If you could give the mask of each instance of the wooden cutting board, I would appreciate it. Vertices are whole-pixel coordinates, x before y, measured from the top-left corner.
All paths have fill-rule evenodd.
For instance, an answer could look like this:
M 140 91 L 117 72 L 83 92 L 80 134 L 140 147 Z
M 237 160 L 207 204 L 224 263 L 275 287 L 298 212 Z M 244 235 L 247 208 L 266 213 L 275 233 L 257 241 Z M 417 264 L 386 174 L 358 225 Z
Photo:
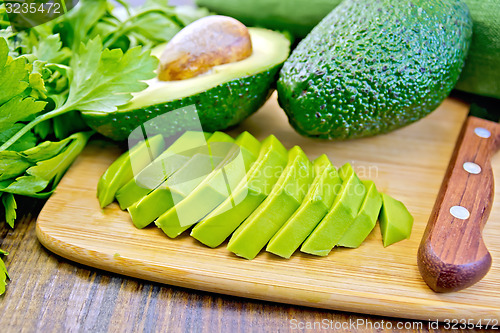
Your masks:
M 467 105 L 452 99 L 447 99 L 439 109 L 422 121 L 387 135 L 346 142 L 326 142 L 304 138 L 294 133 L 274 96 L 260 111 L 230 133 L 236 135 L 245 129 L 261 140 L 273 133 L 289 148 L 299 144 L 312 160 L 325 152 L 336 166 L 351 162 L 360 177 L 374 180 L 379 189 L 404 202 L 416 219 L 411 238 L 383 249 L 378 225 L 359 249 L 336 249 L 327 257 L 318 257 L 297 253 L 289 261 L 264 252 L 252 261 L 239 258 L 227 251 L 224 245 L 214 249 L 207 248 L 193 239 L 186 233 L 177 239 L 169 239 L 155 226 L 140 230 L 134 228 L 127 212 L 122 212 L 115 203 L 104 209 L 100 209 L 96 197 L 96 185 L 99 177 L 121 152 L 117 147 L 105 142 L 95 142 L 89 145 L 68 172 L 40 214 L 37 224 L 37 235 L 42 244 L 50 250 L 66 258 L 94 267 L 126 275 L 173 285 L 238 296 L 316 307 L 386 316 L 427 320 L 466 319 L 500 319 L 500 199 L 496 201 L 483 235 L 493 257 L 493 265 L 489 273 L 481 282 L 466 290 L 450 294 L 436 294 L 429 289 L 420 277 L 417 266 L 417 249 L 436 197 L 458 134 L 468 110 Z M 500 155 L 494 161 L 494 173 L 500 178 Z

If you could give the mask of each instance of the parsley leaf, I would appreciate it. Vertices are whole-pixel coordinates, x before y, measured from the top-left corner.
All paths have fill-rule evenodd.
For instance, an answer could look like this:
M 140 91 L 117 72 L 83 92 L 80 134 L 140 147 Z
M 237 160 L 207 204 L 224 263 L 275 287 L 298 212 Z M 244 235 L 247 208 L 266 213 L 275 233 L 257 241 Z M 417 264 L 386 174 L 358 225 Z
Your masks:
M 34 198 L 44 199 L 49 197 L 53 191 L 41 192 L 48 187 L 49 181 L 42 178 L 38 178 L 34 176 L 21 176 L 21 177 L 3 182 L 0 183 L 2 187 L 0 187 L 0 191 L 5 191 L 3 192 L 26 196 Z
M 118 106 L 127 103 L 132 97 L 131 93 L 140 91 L 146 88 L 147 84 L 141 80 L 152 79 L 155 75 L 154 71 L 157 66 L 157 60 L 151 57 L 149 52 L 143 52 L 139 46 L 129 50 L 124 54 L 121 49 L 105 50 L 101 52 L 102 44 L 100 37 L 96 37 L 85 45 L 81 44 L 78 54 L 74 55 L 70 65 L 74 72 L 74 76 L 70 86 L 70 92 L 65 105 L 67 109 L 85 111 L 116 111 Z
M 70 50 L 66 48 L 62 48 L 62 42 L 58 34 L 57 34 L 47 36 L 42 39 L 36 38 L 36 42 L 33 43 L 33 54 L 38 60 L 45 61 L 49 63 L 63 63 L 69 58 L 70 54 Z
M 25 172 L 32 176 L 52 181 L 54 188 L 62 177 L 65 172 L 84 148 L 89 138 L 92 136 L 93 132 L 80 132 L 74 134 L 67 138 L 71 142 L 64 150 L 51 158 L 37 163 L 36 166 L 30 168 Z
M 106 50 L 102 51 L 102 43 L 100 37 L 96 37 L 85 44 L 81 44 L 79 52 L 74 54 L 70 64 L 72 75 L 70 75 L 69 94 L 65 102 L 54 110 L 39 116 L 25 126 L 0 147 L 0 151 L 6 149 L 36 125 L 47 120 L 75 110 L 83 112 L 102 111 L 116 111 L 118 106 L 125 104 L 132 98 L 132 93 L 144 90 L 148 86 L 144 81 L 154 77 L 158 62 L 157 58 L 150 55 L 150 51 L 143 51 L 141 47 L 130 48 L 125 54 L 121 49 Z M 0 108 L 0 129 L 2 111 Z M 12 119 L 8 120 L 12 123 Z
M 0 259 L 0 295 L 2 295 L 5 291 L 7 281 L 6 281 L 9 277 L 7 270 L 4 263 L 2 259 Z M 0 250 L 0 254 L 7 255 L 8 253 L 2 250 Z
M 37 139 L 32 131 L 28 132 L 11 146 L 9 150 L 16 151 L 21 151 L 26 150 L 33 147 L 37 145 Z M 4 130 L 0 132 L 0 144 L 5 142 L 17 132 L 22 129 L 25 125 L 18 123 L 9 128 Z
M 46 99 L 47 90 L 45 86 L 45 82 L 44 80 L 49 78 L 52 73 L 49 69 L 45 68 L 46 62 L 37 60 L 28 66 L 31 67 L 31 72 L 29 75 L 29 84 L 32 90 L 29 96 L 39 99 L 41 98 Z
M 41 161 L 49 159 L 60 153 L 66 146 L 71 139 L 72 138 L 68 138 L 57 142 L 46 141 L 42 143 L 37 146 L 27 150 L 19 154 L 24 157 L 27 161 L 35 163 Z M 4 152 L 0 152 L 1 155 Z
M 38 198 L 46 198 L 51 194 L 66 171 L 83 149 L 93 132 L 80 132 L 74 134 L 63 140 L 58 142 L 53 142 L 47 141 L 35 147 L 23 152 L 14 152 L 8 151 L 0 152 L 0 156 L 4 162 L 0 163 L 0 167 L 4 164 L 17 172 L 8 172 L 9 168 L 5 168 L 5 176 L 0 178 L 0 192 L 15 194 Z
M 27 97 L 23 95 L 29 86 L 29 71 L 27 67 L 26 60 L 22 57 L 13 59 L 8 55 L 9 49 L 5 39 L 0 38 L 0 85 L 3 89 L 0 89 L 0 132 L 10 128 L 19 121 L 25 120 L 31 116 L 37 114 L 43 110 L 46 104 L 45 102 L 37 101 L 31 97 Z
M 29 167 L 34 165 L 30 162 L 18 152 L 10 151 L 5 151 L 0 153 L 0 181 L 6 180 L 11 178 L 16 177 L 24 173 Z
M 1 198 L 5 209 L 5 217 L 6 221 L 12 229 L 14 226 L 14 222 L 16 218 L 16 213 L 17 205 L 13 194 L 9 193 L 4 193 Z
M 89 38 L 90 32 L 103 17 L 107 16 L 106 13 L 111 11 L 111 5 L 108 1 L 98 0 L 80 0 L 78 5 L 66 14 L 55 21 L 57 23 L 53 31 L 59 33 L 64 44 L 74 51 L 79 49 L 80 45 Z
M 35 101 L 32 97 L 24 98 L 20 95 L 14 97 L 7 102 L 0 106 L 0 131 L 3 131 L 9 128 L 19 121 L 25 120 L 31 116 L 37 114 L 43 110 L 46 104 L 45 102 Z
M 0 91 L 0 105 L 3 104 L 9 100 L 14 96 L 21 94 L 30 85 L 27 81 L 28 77 L 28 73 L 26 69 L 26 60 L 23 58 L 16 58 L 14 61 L 8 54 L 9 52 L 9 48 L 5 39 L 1 37 L 0 42 L 0 85 L 2 88 Z

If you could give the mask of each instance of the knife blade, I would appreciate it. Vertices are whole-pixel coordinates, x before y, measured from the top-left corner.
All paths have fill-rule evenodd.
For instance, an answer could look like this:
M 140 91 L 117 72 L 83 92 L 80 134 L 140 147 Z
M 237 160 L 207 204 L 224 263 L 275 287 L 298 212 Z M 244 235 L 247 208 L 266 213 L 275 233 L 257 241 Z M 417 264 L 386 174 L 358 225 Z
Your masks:
M 449 292 L 461 290 L 471 286 L 483 278 L 488 272 L 492 263 L 492 257 L 483 240 L 482 231 L 489 217 L 494 197 L 494 178 L 491 165 L 491 158 L 500 147 L 500 124 L 494 120 L 500 119 L 498 112 L 484 112 L 492 110 L 500 111 L 500 100 L 461 94 L 461 98 L 471 102 L 471 110 L 462 128 L 425 231 L 418 251 L 417 260 L 420 274 L 429 287 L 436 292 Z

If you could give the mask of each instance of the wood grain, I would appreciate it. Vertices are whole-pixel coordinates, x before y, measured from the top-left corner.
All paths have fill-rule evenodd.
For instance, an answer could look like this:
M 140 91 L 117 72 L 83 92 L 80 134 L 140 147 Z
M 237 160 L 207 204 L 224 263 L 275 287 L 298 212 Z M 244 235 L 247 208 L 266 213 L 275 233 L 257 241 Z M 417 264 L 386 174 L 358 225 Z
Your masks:
M 15 232 L 1 226 L 2 246 L 10 251 L 7 262 L 12 278 L 6 294 L 0 297 L 0 325 L 2 333 L 35 332 L 199 332 L 305 332 L 290 329 L 290 319 L 302 322 L 317 322 L 324 320 L 341 323 L 362 320 L 372 325 L 383 321 L 396 327 L 398 321 L 392 319 L 286 305 L 207 293 L 159 284 L 123 276 L 83 266 L 60 257 L 44 249 L 36 239 L 34 218 L 29 214 L 17 224 Z M 376 332 L 427 332 L 427 329 L 403 330 L 383 329 Z M 427 328 L 429 323 L 403 321 L 407 324 L 418 325 Z M 373 332 L 373 329 L 360 329 L 360 332 Z M 331 330 L 318 330 L 318 332 L 331 332 Z M 351 332 L 343 329 L 337 332 Z
M 35 235 L 35 219 L 43 202 L 33 200 L 19 202 L 24 208 L 24 217 L 17 221 L 14 231 L 0 220 L 0 246 L 11 253 L 5 259 L 12 278 L 4 295 L 0 296 L 0 325 L 2 333 L 35 332 L 192 332 L 219 332 L 333 332 L 327 329 L 311 330 L 292 330 L 291 320 L 306 323 L 320 322 L 324 320 L 338 324 L 361 321 L 366 324 L 359 326 L 359 332 L 391 333 L 396 332 L 440 332 L 429 328 L 429 323 L 347 313 L 280 304 L 208 293 L 144 281 L 84 266 L 55 255 L 41 246 Z M 374 325 L 380 325 L 382 321 L 395 329 L 373 329 Z M 409 325 L 414 329 L 396 329 L 398 323 Z M 488 332 L 479 330 L 458 330 L 455 332 Z M 339 329 L 334 332 L 353 332 L 353 329 Z
M 96 180 L 119 153 L 118 149 L 102 144 L 91 145 L 76 162 L 60 184 L 57 192 L 48 202 L 38 220 L 37 233 L 40 240 L 47 248 L 63 256 L 90 266 L 140 278 L 180 286 L 233 295 L 340 310 L 418 319 L 474 319 L 499 318 L 500 275 L 499 266 L 494 263 L 490 272 L 480 283 L 462 292 L 439 296 L 430 290 L 420 276 L 416 261 L 417 250 L 457 137 L 467 112 L 467 105 L 448 99 L 441 108 L 423 121 L 388 135 L 367 139 L 337 143 L 317 141 L 300 137 L 290 128 L 274 97 L 265 107 L 236 130 L 233 134 L 246 130 L 262 139 L 272 132 L 289 147 L 299 144 L 312 159 L 326 152 L 336 166 L 351 161 L 361 178 L 372 178 L 381 190 L 405 202 L 416 219 L 411 239 L 383 249 L 378 227 L 358 250 L 338 249 L 323 259 L 298 253 L 289 260 L 284 260 L 263 252 L 251 262 L 231 255 L 223 246 L 216 249 L 206 248 L 187 236 L 174 240 L 167 239 L 156 227 L 140 230 L 133 228 L 127 213 L 120 211 L 116 203 L 103 210 L 99 209 L 95 195 Z M 499 226 L 493 222 L 485 228 L 484 236 L 494 258 L 500 256 Z M 491 217 L 500 216 L 500 206 L 496 204 Z M 496 169 L 500 175 L 500 163 Z
M 431 215 L 418 252 L 418 265 L 423 278 L 432 289 L 438 292 L 444 292 L 457 291 L 471 286 L 485 276 L 491 267 L 492 258 L 482 238 L 482 231 L 489 217 L 494 198 L 494 178 L 491 165 L 491 158 L 497 152 L 500 142 L 500 125 L 494 122 L 470 116 L 464 124 Z M 463 219 L 455 217 L 450 213 L 450 209 L 457 206 L 467 209 L 471 216 Z M 465 163 L 475 163 L 480 169 L 479 173 L 470 173 L 464 168 Z M 491 135 L 485 139 L 474 132 L 478 129 L 486 129 Z

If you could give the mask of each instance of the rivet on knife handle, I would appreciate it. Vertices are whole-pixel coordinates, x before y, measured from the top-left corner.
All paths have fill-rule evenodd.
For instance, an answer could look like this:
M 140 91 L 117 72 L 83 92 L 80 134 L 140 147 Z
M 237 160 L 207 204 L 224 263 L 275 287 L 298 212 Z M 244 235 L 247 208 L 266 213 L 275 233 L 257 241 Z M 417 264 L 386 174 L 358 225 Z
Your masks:
M 491 267 L 491 256 L 487 249 L 482 237 L 482 230 L 488 219 L 494 196 L 494 180 L 491 165 L 491 158 L 499 147 L 500 124 L 470 116 L 467 120 L 458 139 L 456 146 L 431 215 L 418 252 L 418 264 L 421 275 L 430 288 L 438 292 L 447 292 L 460 290 L 469 287 L 484 277 Z

